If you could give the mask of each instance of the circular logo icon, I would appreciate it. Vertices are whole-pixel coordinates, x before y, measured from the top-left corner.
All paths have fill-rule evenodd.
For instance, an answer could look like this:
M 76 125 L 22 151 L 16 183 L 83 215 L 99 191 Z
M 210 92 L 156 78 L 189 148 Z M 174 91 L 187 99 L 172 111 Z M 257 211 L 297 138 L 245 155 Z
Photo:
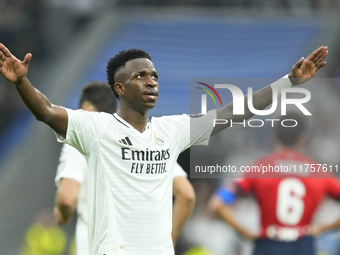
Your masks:
M 159 145 L 161 146 L 164 145 L 164 141 L 162 137 L 158 134 L 154 134 L 155 142 Z

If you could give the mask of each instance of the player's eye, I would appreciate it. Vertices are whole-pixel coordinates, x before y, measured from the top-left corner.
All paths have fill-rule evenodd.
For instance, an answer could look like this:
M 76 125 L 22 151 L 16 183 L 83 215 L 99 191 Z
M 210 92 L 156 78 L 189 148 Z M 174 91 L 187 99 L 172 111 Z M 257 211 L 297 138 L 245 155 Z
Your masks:
M 158 79 L 158 75 L 153 75 L 152 78 L 157 81 Z
M 143 74 L 139 74 L 138 73 L 137 78 L 139 78 L 139 79 L 144 77 L 144 75 Z

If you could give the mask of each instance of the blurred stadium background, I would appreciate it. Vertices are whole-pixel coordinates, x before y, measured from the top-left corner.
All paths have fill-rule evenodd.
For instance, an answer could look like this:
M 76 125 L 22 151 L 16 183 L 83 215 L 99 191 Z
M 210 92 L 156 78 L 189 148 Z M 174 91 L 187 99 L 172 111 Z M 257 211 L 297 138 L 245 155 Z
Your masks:
M 190 78 L 278 78 L 288 73 L 295 62 L 318 46 L 325 45 L 329 47 L 330 54 L 327 58 L 328 66 L 317 76 L 322 79 L 322 88 L 316 80 L 309 88 L 312 92 L 311 109 L 313 116 L 313 123 L 306 153 L 321 162 L 334 165 L 340 163 L 340 134 L 339 130 L 340 74 L 340 4 L 338 0 L 153 0 L 70 0 L 66 1 L 16 0 L 0 0 L 0 41 L 10 49 L 14 55 L 21 59 L 29 52 L 33 54 L 28 77 L 53 103 L 77 109 L 80 89 L 86 83 L 93 80 L 106 81 L 106 62 L 122 49 L 140 48 L 150 53 L 160 76 L 160 97 L 157 107 L 151 111 L 151 116 L 190 113 Z M 1 77 L 0 82 L 0 254 L 19 255 L 27 228 L 32 224 L 40 211 L 53 208 L 55 191 L 54 180 L 61 145 L 57 143 L 53 132 L 45 125 L 36 121 L 25 108 L 12 85 Z M 232 235 L 226 225 L 208 216 L 205 209 L 207 200 L 213 191 L 223 180 L 219 179 L 191 179 L 197 194 L 196 207 L 179 241 L 176 254 L 181 254 L 191 248 L 199 245 L 217 254 L 249 254 L 249 249 L 236 235 Z M 274 148 L 270 129 L 253 130 L 238 128 L 212 138 L 214 142 L 226 149 L 212 152 L 217 158 L 234 165 L 247 164 Z M 188 172 L 188 151 L 179 160 Z M 68 236 L 72 236 L 73 225 L 63 228 Z M 256 213 L 244 217 L 254 218 Z M 66 250 L 60 254 L 70 254 Z

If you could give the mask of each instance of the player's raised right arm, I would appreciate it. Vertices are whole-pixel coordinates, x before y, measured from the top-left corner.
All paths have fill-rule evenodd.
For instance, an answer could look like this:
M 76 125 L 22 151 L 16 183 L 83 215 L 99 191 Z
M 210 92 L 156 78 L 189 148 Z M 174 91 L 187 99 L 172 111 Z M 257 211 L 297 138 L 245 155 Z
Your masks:
M 328 54 L 328 47 L 322 46 L 312 52 L 307 58 L 302 58 L 295 63 L 289 76 L 289 85 L 299 85 L 307 81 L 316 75 L 319 69 L 326 65 L 326 61 L 323 61 Z M 236 122 L 242 122 L 254 116 L 254 113 L 248 108 L 247 99 L 247 95 L 243 97 L 244 103 L 244 113 L 239 115 L 234 115 L 233 112 L 234 103 L 232 102 L 225 106 L 217 110 L 217 119 L 227 120 L 229 124 L 220 125 L 216 125 L 212 131 L 212 135 L 213 135 L 229 126 L 230 126 L 231 121 Z M 253 99 L 253 107 L 258 110 L 263 110 L 272 103 L 272 87 L 273 86 L 269 85 L 259 90 L 254 92 L 252 97 Z M 284 86 L 288 85 L 286 81 Z M 283 86 L 280 83 L 279 87 Z
M 68 118 L 66 110 L 62 107 L 54 105 L 38 90 L 34 88 L 26 76 L 28 70 L 29 62 L 32 56 L 30 53 L 26 55 L 23 61 L 21 61 L 14 56 L 4 45 L 0 43 L 0 72 L 3 77 L 14 84 L 20 96 L 25 104 L 35 117 L 36 119 L 45 123 L 57 132 L 60 136 L 66 137 L 67 125 Z

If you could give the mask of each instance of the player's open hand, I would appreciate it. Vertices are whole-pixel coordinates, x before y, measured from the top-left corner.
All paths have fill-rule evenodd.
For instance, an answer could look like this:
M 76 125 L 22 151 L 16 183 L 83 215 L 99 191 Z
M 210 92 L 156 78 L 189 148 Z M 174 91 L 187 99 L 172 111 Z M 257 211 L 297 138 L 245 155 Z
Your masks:
M 3 77 L 9 81 L 13 83 L 16 83 L 25 77 L 28 71 L 29 62 L 32 56 L 32 54 L 28 53 L 25 57 L 23 61 L 21 61 L 11 54 L 11 53 L 4 45 L 0 43 L 0 72 Z
M 314 76 L 319 69 L 326 65 L 326 62 L 322 62 L 324 59 L 328 54 L 328 48 L 324 46 L 321 46 L 313 52 L 305 59 L 303 57 L 293 66 L 291 74 L 290 73 L 291 82 L 295 85 L 301 84 L 307 81 Z

